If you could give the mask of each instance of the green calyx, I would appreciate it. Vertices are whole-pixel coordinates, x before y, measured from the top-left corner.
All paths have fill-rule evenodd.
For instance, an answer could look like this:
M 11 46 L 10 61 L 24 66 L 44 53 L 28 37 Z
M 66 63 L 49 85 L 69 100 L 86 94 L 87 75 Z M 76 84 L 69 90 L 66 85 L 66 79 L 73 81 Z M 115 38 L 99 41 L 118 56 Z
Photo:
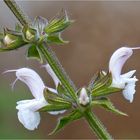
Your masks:
M 59 14 L 58 12 L 58 15 L 55 17 L 50 21 L 49 21 L 48 25 L 44 28 L 45 33 L 49 35 L 49 34 L 53 34 L 61 32 L 66 29 L 69 25 L 71 25 L 72 22 L 73 24 L 73 20 L 69 20 L 68 16 L 66 11 L 62 10 Z
M 22 26 L 18 24 L 16 24 L 15 29 L 15 31 L 9 30 L 10 29 L 6 29 L 3 31 L 5 32 L 0 34 L 0 47 L 1 45 L 0 51 L 10 51 L 19 48 L 24 46 L 25 45 L 30 47 L 27 49 L 27 58 L 37 59 L 38 60 L 42 63 L 44 59 L 39 49 L 38 49 L 43 42 L 46 42 L 47 45 L 53 45 L 53 44 L 57 45 L 61 45 L 67 43 L 68 43 L 68 41 L 64 41 L 62 37 L 61 38 L 62 31 L 63 31 L 69 26 L 72 21 L 68 19 L 68 17 L 65 10 L 64 12 L 59 13 L 59 16 L 56 16 L 53 20 L 49 21 L 48 20 L 44 18 L 39 16 L 35 18 L 32 24 L 26 24 Z
M 128 115 L 119 110 L 115 108 L 113 104 L 106 96 L 107 95 L 115 91 L 110 89 L 110 91 L 106 94 L 100 93 L 102 88 L 102 91 L 105 87 L 105 89 L 111 85 L 111 76 L 110 74 L 106 74 L 100 73 L 96 78 L 95 82 L 95 86 L 92 88 L 87 88 L 85 87 L 81 88 L 76 92 L 77 96 L 77 100 L 76 102 L 73 100 L 69 94 L 65 89 L 62 84 L 59 83 L 56 89 L 57 90 L 57 94 L 52 92 L 48 89 L 46 88 L 44 91 L 44 96 L 46 100 L 48 103 L 48 105 L 47 105 L 39 110 L 39 111 L 43 112 L 56 111 L 69 111 L 71 112 L 67 114 L 60 118 L 59 119 L 56 128 L 49 134 L 51 135 L 55 133 L 56 133 L 62 129 L 67 125 L 72 122 L 81 118 L 84 117 L 86 112 L 87 112 L 93 108 L 98 107 L 98 106 L 105 109 L 106 110 L 119 115 L 127 116 Z M 93 91 L 97 91 L 99 90 L 100 91 L 98 96 L 93 96 Z M 97 77 L 98 77 L 98 81 L 97 78 Z
M 112 87 L 111 88 L 112 80 L 112 74 L 108 72 L 107 73 L 103 71 L 100 71 L 96 73 L 93 78 L 88 87 L 89 90 L 91 91 L 92 95 L 93 98 L 106 96 L 112 94 L 112 93 L 121 91 L 123 89 Z
M 38 41 L 39 40 L 39 36 L 37 30 L 33 28 L 27 27 L 29 26 L 24 26 L 22 31 L 23 33 L 23 37 L 26 42 L 30 43 L 34 43 Z
M 6 28 L 5 30 L 4 28 L 4 33 L 0 40 L 1 42 L 1 46 L 0 51 L 8 51 L 17 49 L 27 44 L 24 40 L 23 41 L 22 34 L 19 32 L 10 30 Z

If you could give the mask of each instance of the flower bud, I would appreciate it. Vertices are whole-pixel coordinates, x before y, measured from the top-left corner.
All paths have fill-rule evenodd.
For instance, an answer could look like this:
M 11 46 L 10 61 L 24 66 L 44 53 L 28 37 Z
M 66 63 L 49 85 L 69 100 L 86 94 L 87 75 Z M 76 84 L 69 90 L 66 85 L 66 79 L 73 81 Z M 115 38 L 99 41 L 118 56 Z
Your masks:
M 23 28 L 23 33 L 25 41 L 30 42 L 34 42 L 38 40 L 39 38 L 39 36 L 37 30 L 33 29 L 34 28 L 30 28 L 26 26 Z
M 5 29 L 4 33 L 5 31 L 5 35 L 3 39 L 2 38 L 2 42 L 3 46 L 5 46 L 10 49 L 15 49 L 20 47 L 26 44 L 23 40 L 22 37 L 22 35 L 18 32 L 12 31 L 8 29 Z
M 85 88 L 82 88 L 79 94 L 79 103 L 84 106 L 88 104 L 90 100 L 88 96 L 87 91 Z

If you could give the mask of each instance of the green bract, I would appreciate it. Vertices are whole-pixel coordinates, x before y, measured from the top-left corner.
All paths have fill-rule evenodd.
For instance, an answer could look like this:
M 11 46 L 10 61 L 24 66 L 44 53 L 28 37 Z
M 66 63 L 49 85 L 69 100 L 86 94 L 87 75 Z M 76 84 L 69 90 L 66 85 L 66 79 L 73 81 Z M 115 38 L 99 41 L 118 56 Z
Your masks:
M 108 95 L 114 92 L 120 91 L 122 89 L 111 88 L 110 86 L 112 82 L 112 77 L 110 73 L 106 73 L 102 71 L 101 71 L 96 74 L 95 75 L 93 80 L 87 89 L 86 87 L 78 89 L 76 93 L 74 94 L 77 94 L 77 101 L 74 101 L 67 91 L 65 89 L 62 84 L 59 83 L 57 87 L 57 94 L 52 92 L 48 89 L 46 88 L 44 91 L 44 96 L 46 100 L 48 103 L 48 105 L 47 105 L 39 110 L 39 111 L 43 112 L 56 111 L 60 111 L 67 110 L 65 111 L 71 110 L 71 113 L 62 117 L 59 119 L 56 128 L 49 134 L 53 134 L 64 128 L 66 125 L 72 122 L 85 116 L 85 113 L 93 107 L 93 108 L 97 106 L 101 107 L 113 113 L 126 116 L 128 115 L 124 113 L 115 108 L 111 101 L 106 97 Z M 83 102 L 87 99 L 85 98 L 89 98 L 89 100 L 87 104 L 86 105 L 82 104 L 80 104 L 79 99 L 82 98 L 83 98 Z M 86 92 L 86 94 L 83 93 Z
M 14 31 L 7 29 L 4 30 L 4 35 L 1 35 L 0 39 L 1 43 L 1 46 L 0 51 L 7 51 L 14 50 L 23 46 L 26 44 L 28 44 L 23 40 L 22 35 L 20 32 Z
M 105 98 L 101 98 L 97 100 L 93 100 L 91 104 L 93 106 L 97 106 L 95 105 L 105 108 L 107 110 L 117 114 L 126 116 L 128 115 L 124 113 L 115 108 L 111 101 L 107 98 L 103 97 Z
M 69 105 L 71 107 L 72 104 L 71 103 L 68 99 L 62 98 L 64 97 L 59 94 L 54 93 L 50 91 L 50 90 L 46 88 L 44 91 L 44 96 L 48 103 L 51 104 L 56 104 L 60 105 L 58 104 L 63 105 Z
M 36 29 L 28 27 L 29 26 L 24 26 L 22 32 L 23 32 L 23 36 L 26 42 L 32 43 L 36 43 L 38 41 L 39 37 L 39 35 Z
M 14 31 L 7 29 L 4 30 L 4 35 L 2 32 L 0 35 L 0 42 L 1 40 L 0 47 L 1 45 L 0 51 L 7 51 L 14 50 L 18 48 L 25 46 L 23 45 L 27 45 L 30 47 L 27 49 L 27 53 L 26 57 L 35 59 L 34 58 L 40 61 L 41 62 L 43 62 L 43 58 L 41 53 L 39 50 L 40 44 L 44 42 L 45 42 L 49 45 L 55 44 L 56 45 L 65 44 L 63 43 L 68 43 L 68 41 L 64 41 L 61 36 L 62 31 L 66 29 L 66 28 L 73 22 L 69 20 L 67 15 L 66 12 L 63 12 L 57 16 L 52 20 L 48 22 L 48 20 L 40 16 L 36 17 L 33 22 L 32 25 L 26 25 L 22 26 L 18 24 L 16 24 L 15 29 L 15 31 Z
M 62 13 L 59 13 L 58 16 L 57 16 L 53 19 L 50 21 L 49 22 L 47 26 L 46 26 L 44 30 L 47 34 L 51 34 L 58 33 L 62 31 L 68 27 L 68 26 L 72 24 L 70 23 L 73 23 L 73 20 L 69 20 L 68 16 L 67 15 L 66 11 L 62 11 Z
M 32 45 L 28 48 L 27 53 L 27 58 L 36 59 L 40 61 L 41 62 L 43 62 L 43 58 L 41 53 L 40 50 L 39 50 L 37 45 L 33 44 L 30 44 Z
M 88 88 L 89 88 L 92 94 L 93 98 L 96 97 L 104 96 L 108 95 L 112 93 L 121 91 L 121 89 L 117 88 L 111 87 L 112 81 L 112 77 L 111 73 L 107 72 L 109 73 L 105 73 L 104 71 L 99 71 L 99 72 L 95 74 Z
M 62 38 L 60 33 L 56 33 L 58 34 L 54 34 L 48 35 L 48 37 L 46 39 L 47 43 L 51 45 L 52 44 L 60 45 L 63 44 L 69 43 L 69 41 L 64 41 Z
M 68 124 L 70 124 L 70 123 L 83 117 L 82 113 L 78 110 L 75 110 L 73 111 L 67 115 L 63 117 L 59 118 L 56 128 L 50 133 L 50 135 L 54 134 L 61 130 Z

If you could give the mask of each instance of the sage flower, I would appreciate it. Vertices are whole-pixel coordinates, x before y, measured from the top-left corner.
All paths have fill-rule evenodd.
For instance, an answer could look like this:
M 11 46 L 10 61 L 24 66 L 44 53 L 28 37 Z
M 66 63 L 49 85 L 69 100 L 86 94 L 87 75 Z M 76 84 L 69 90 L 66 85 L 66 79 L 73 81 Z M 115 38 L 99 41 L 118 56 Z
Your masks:
M 34 99 L 18 101 L 17 104 L 16 108 L 18 111 L 18 113 L 17 113 L 19 121 L 23 124 L 23 126 L 29 130 L 33 130 L 37 128 L 40 122 L 40 115 L 38 111 L 41 108 L 47 105 L 48 104 L 44 97 L 43 92 L 45 88 L 48 88 L 51 92 L 56 93 L 57 93 L 56 89 L 51 88 L 47 87 L 46 87 L 44 83 L 40 77 L 34 70 L 27 68 L 19 68 L 21 69 L 13 70 L 9 70 L 5 72 L 16 72 L 16 77 L 17 77 L 16 81 L 19 80 L 26 84 L 29 88 L 31 92 L 34 97 Z M 48 63 L 45 67 L 56 84 L 56 81 L 58 81 L 59 83 L 58 79 L 54 73 L 49 65 Z M 53 112 L 48 112 L 53 115 L 57 115 L 58 113 L 62 113 L 65 111 L 51 111 Z M 15 85 L 15 82 L 14 83 Z
M 132 102 L 134 97 L 133 97 L 135 93 L 135 87 L 136 81 L 137 81 L 139 80 L 135 77 L 137 76 L 133 76 L 136 71 L 137 70 L 132 70 L 124 74 L 121 74 L 122 68 L 124 64 L 133 53 L 133 51 L 134 49 L 138 49 L 140 48 L 135 48 L 122 47 L 120 48 L 114 52 L 110 59 L 109 66 L 109 71 L 111 72 L 112 76 L 112 82 L 111 87 L 115 87 L 118 88 L 123 89 L 122 93 L 123 93 L 124 98 L 130 101 L 131 102 Z

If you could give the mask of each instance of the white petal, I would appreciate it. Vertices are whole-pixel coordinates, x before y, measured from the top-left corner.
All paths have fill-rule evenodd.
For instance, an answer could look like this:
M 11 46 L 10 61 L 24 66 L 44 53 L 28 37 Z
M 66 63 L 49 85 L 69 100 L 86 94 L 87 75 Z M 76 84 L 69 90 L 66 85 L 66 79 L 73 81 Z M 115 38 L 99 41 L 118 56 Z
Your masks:
M 47 87 L 50 91 L 57 94 L 57 90 L 52 88 Z
M 87 105 L 89 102 L 89 98 L 87 92 L 85 88 L 82 88 L 80 92 L 79 101 L 79 103 L 83 105 Z
M 129 78 L 133 76 L 136 71 L 137 70 L 132 70 L 126 73 L 121 75 L 122 78 Z
M 136 90 L 135 89 L 136 84 L 135 86 L 135 84 L 137 80 L 135 76 L 133 79 L 133 80 L 128 82 L 123 91 L 123 94 L 126 99 L 130 101 L 131 104 L 133 101 L 133 97 L 134 99 L 133 95 L 134 96 Z
M 46 99 L 39 100 L 33 99 L 31 100 L 26 100 L 18 101 L 17 104 L 16 109 L 20 110 L 24 110 L 29 109 L 33 111 L 35 111 L 47 105 L 48 103 L 44 100 Z M 56 115 L 61 114 L 65 112 L 65 110 L 61 110 L 63 111 L 53 111 L 47 112 L 52 115 Z
M 23 124 L 24 127 L 29 130 L 33 130 L 37 128 L 40 122 L 40 116 L 39 112 L 35 112 L 31 110 L 27 109 L 25 110 L 19 110 L 18 113 L 18 117 L 19 121 Z
M 36 111 L 41 108 L 48 104 L 44 98 L 43 98 L 39 100 L 35 99 L 29 100 L 25 100 L 19 101 L 17 103 L 16 109 L 21 110 L 25 109 L 29 109 L 33 111 Z
M 30 100 L 24 100 L 17 102 L 17 104 L 16 109 L 20 110 L 18 112 L 18 118 L 20 122 L 24 125 L 24 127 L 30 130 L 34 130 L 39 125 L 40 121 L 40 117 L 39 112 L 36 111 L 41 108 L 46 105 L 47 105 L 47 102 L 43 99 L 40 100 L 34 99 Z
M 22 100 L 17 102 L 17 105 L 19 105 L 19 104 L 27 104 L 27 103 L 30 103 L 32 100 Z M 33 99 L 34 100 L 34 99 Z
M 52 78 L 57 88 L 59 82 L 60 82 L 58 78 L 52 69 L 49 64 L 47 64 L 42 67 L 46 67 L 45 68 L 49 74 Z
M 61 111 L 52 111 L 48 112 L 49 114 L 54 115 L 62 114 L 67 110 L 63 110 Z
M 16 69 L 16 73 L 17 79 L 18 79 L 25 83 L 29 88 L 31 91 L 31 92 L 36 99 L 39 99 L 43 97 L 43 91 L 45 87 L 45 86 L 42 80 L 38 74 L 33 70 L 28 68 L 22 68 L 17 70 Z
M 114 80 L 119 81 L 120 76 L 122 68 L 124 64 L 127 60 L 133 53 L 133 52 L 132 48 L 123 47 L 121 48 L 120 48 L 114 52 L 110 59 L 109 66 L 109 71 L 111 72 L 114 79 Z
M 117 82 L 114 78 L 110 87 L 113 87 L 123 89 L 125 87 L 125 83 L 126 81 L 122 78 L 120 78 Z

